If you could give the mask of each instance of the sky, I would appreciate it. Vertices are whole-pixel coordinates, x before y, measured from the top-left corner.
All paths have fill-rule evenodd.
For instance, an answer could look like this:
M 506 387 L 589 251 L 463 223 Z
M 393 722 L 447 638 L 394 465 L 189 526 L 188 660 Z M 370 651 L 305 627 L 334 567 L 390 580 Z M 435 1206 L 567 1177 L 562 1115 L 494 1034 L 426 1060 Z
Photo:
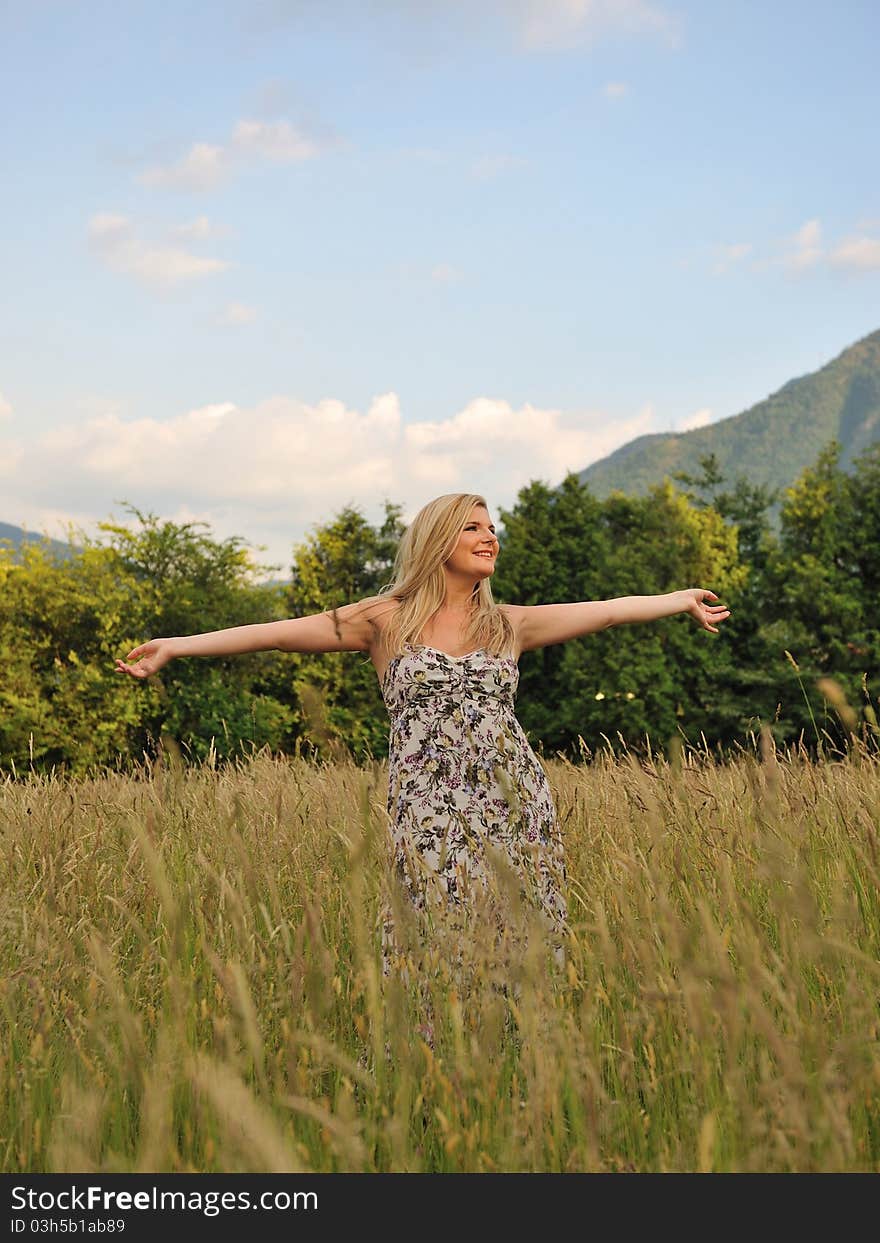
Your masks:
M 691 429 L 743 411 L 880 327 L 880 160 L 878 154 L 880 7 L 874 0 L 414 0 L 149 0 L 0 0 L 0 282 L 0 519 L 65 539 L 68 522 L 97 537 L 99 521 L 136 522 L 123 505 L 247 540 L 260 564 L 288 573 L 294 546 L 349 504 L 375 523 L 391 499 L 411 518 L 431 497 L 454 490 L 483 493 L 495 517 L 533 479 L 553 485 L 643 433 Z

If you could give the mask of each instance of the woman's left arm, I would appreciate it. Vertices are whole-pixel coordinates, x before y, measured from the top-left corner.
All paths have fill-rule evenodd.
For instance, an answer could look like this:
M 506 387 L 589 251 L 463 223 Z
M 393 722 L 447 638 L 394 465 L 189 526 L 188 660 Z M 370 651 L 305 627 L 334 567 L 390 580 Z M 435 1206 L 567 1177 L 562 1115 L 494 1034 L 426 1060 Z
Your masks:
M 701 627 L 718 634 L 716 623 L 724 620 L 731 614 L 725 605 L 705 602 L 718 601 L 717 595 L 712 590 L 692 588 L 659 595 L 621 597 L 612 600 L 529 606 L 507 606 L 518 633 L 520 650 L 524 651 L 565 641 L 618 625 L 652 621 L 682 613 L 690 614 Z

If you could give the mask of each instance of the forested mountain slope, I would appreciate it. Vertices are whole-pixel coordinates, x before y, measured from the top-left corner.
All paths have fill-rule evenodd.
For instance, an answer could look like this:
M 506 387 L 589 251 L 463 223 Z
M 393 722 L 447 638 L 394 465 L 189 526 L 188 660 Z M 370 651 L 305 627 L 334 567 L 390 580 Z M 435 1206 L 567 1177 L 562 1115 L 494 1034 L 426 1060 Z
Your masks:
M 839 464 L 846 470 L 857 455 L 880 438 L 880 330 L 855 343 L 818 371 L 790 381 L 765 400 L 743 412 L 707 426 L 682 433 L 663 433 L 641 436 L 580 472 L 578 477 L 601 499 L 618 489 L 630 495 L 644 495 L 650 486 L 681 471 L 698 476 L 700 459 L 714 453 L 722 475 L 730 481 L 745 475 L 751 484 L 779 488 L 787 487 L 816 459 L 821 449 L 834 437 L 843 446 Z

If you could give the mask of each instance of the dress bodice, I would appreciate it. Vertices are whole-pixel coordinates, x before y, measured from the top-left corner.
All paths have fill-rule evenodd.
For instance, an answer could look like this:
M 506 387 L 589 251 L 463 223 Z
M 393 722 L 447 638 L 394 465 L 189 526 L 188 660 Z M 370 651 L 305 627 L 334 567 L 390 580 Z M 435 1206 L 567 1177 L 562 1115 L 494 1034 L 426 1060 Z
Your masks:
M 438 708 L 451 703 L 463 708 L 468 700 L 476 707 L 513 710 L 519 678 L 518 664 L 513 657 L 502 657 L 481 649 L 456 657 L 429 646 L 407 644 L 404 651 L 393 657 L 387 668 L 382 684 L 382 694 L 391 718 L 411 710 L 430 711 L 433 704 Z

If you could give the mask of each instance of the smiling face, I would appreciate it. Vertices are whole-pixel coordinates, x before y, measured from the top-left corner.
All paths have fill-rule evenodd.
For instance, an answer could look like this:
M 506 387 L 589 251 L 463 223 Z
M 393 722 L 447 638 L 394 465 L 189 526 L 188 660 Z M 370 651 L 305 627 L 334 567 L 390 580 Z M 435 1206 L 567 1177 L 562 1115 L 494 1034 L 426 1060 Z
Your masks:
M 494 572 L 499 547 L 494 525 L 486 509 L 479 505 L 474 505 L 460 535 L 457 546 L 446 563 L 447 569 L 458 575 L 466 576 L 473 582 L 490 577 Z

